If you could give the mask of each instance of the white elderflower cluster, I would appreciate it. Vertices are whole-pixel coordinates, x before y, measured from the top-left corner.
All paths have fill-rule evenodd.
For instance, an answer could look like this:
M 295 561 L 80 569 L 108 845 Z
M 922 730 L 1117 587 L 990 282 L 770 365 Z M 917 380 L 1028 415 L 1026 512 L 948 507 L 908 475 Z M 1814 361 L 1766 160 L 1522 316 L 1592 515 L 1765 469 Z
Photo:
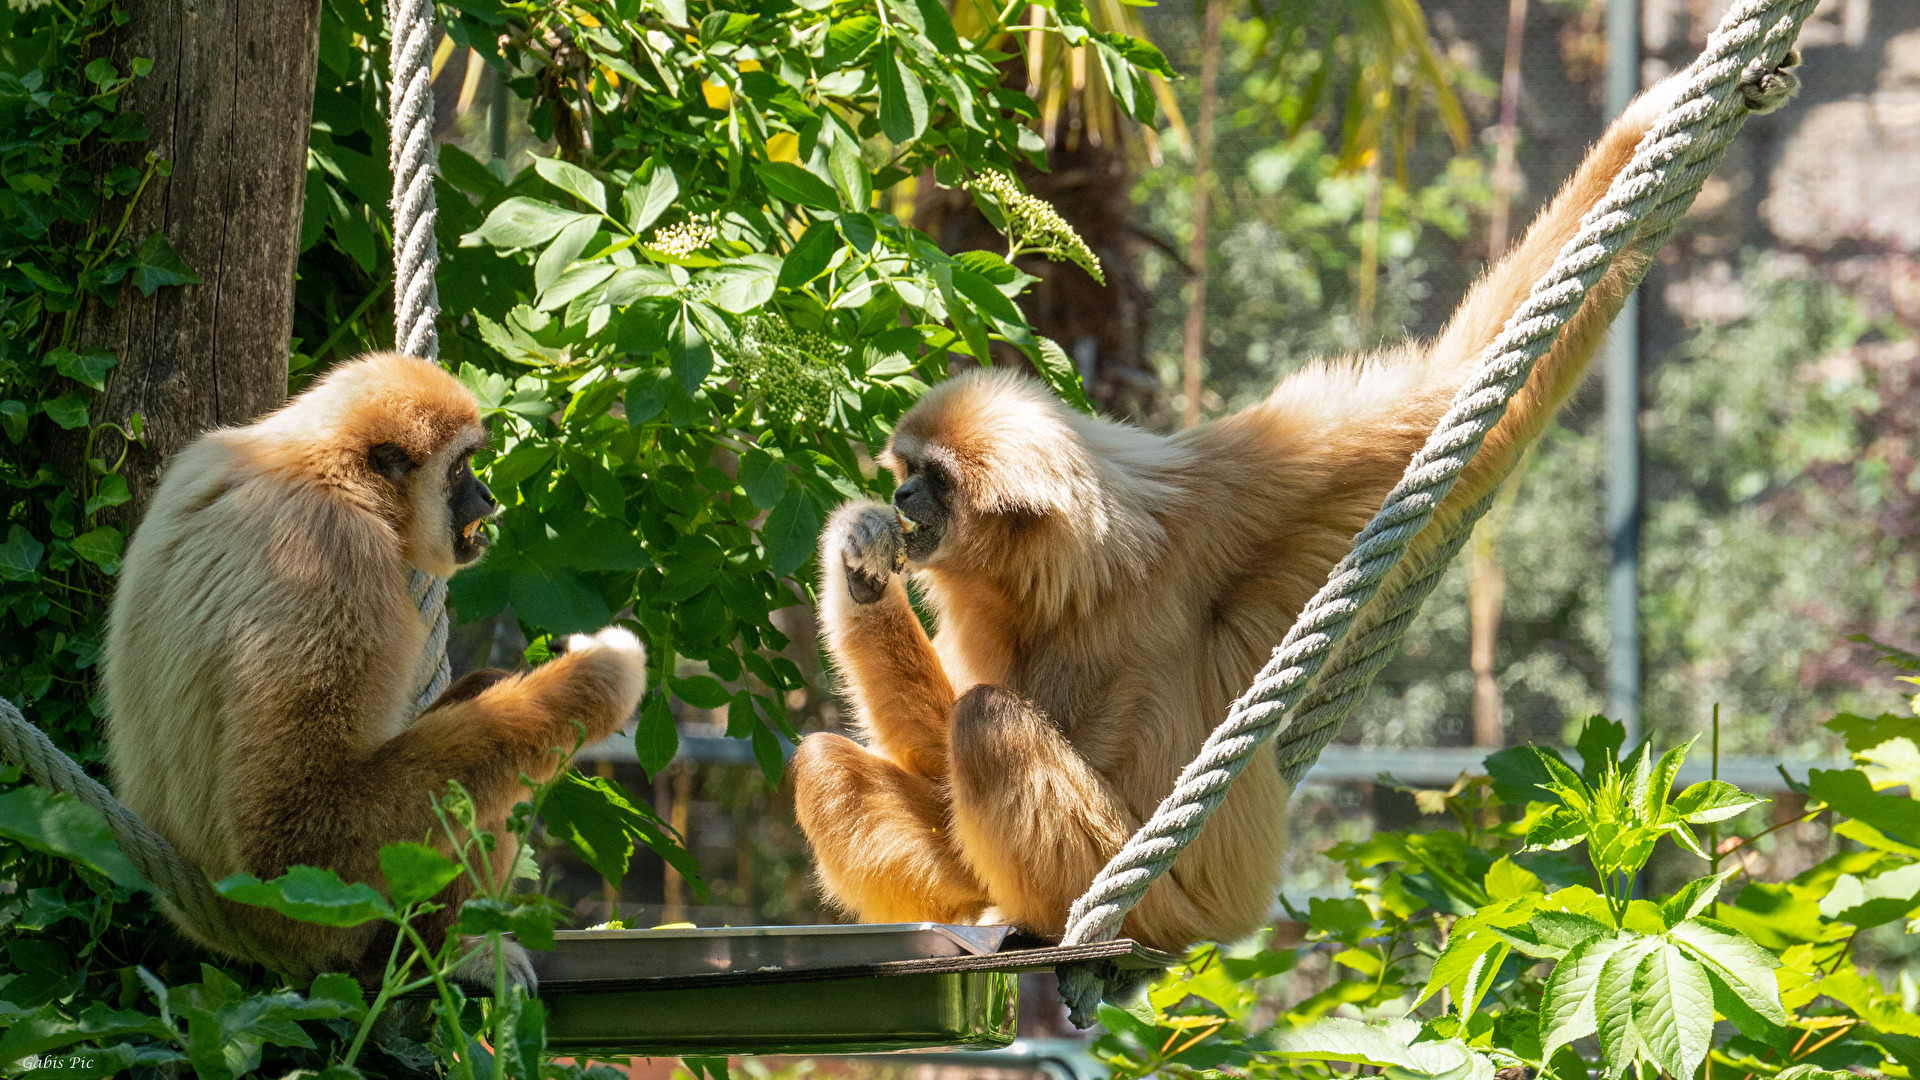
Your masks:
M 965 184 L 966 189 L 990 196 L 1002 207 L 1012 255 L 1031 252 L 1044 254 L 1056 260 L 1069 260 L 1081 267 L 1091 276 L 1104 285 L 1104 274 L 1099 260 L 1077 233 L 1048 202 L 1023 191 L 1009 174 L 988 169 Z
M 824 421 L 831 410 L 834 392 L 842 383 L 847 349 L 823 334 L 796 328 L 780 317 L 763 314 L 748 318 L 736 338 L 732 359 L 735 373 L 747 387 L 760 394 L 771 412 L 797 420 Z
M 690 220 L 678 224 L 658 229 L 654 233 L 650 246 L 674 256 L 683 258 L 712 244 L 717 237 L 717 229 L 708 221 Z

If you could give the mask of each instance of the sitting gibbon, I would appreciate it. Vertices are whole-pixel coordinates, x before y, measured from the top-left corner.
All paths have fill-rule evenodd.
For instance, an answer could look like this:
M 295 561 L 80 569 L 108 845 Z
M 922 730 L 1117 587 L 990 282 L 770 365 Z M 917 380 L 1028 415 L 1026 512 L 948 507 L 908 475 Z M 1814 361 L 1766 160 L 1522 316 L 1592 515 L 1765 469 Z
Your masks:
M 856 501 L 836 510 L 822 539 L 819 599 L 826 644 L 855 710 L 863 744 L 831 733 L 807 736 L 790 766 L 797 807 L 827 897 L 863 921 L 1002 921 L 1057 939 L 1073 900 L 1156 807 L 1396 483 L 1481 355 L 1677 93 L 1672 81 L 1644 95 L 1610 128 L 1519 244 L 1474 287 L 1438 338 L 1362 358 L 1315 364 L 1288 378 L 1261 403 L 1200 427 L 1164 436 L 1069 410 L 1039 383 L 1000 371 L 976 371 L 939 384 L 903 417 L 880 460 L 898 480 L 892 506 Z M 1122 934 L 1163 950 L 1244 937 L 1268 919 L 1284 852 L 1287 787 L 1270 752 L 1249 765 L 1201 833 L 1123 922 Z M 1439 511 L 1442 524 L 1487 495 L 1575 387 L 1646 255 L 1623 252 L 1571 321 Z M 930 641 L 910 605 L 903 574 L 909 570 L 939 626 Z M 1755 82 L 1768 106 L 1784 102 L 1793 78 L 1781 71 Z M 1436 545 L 1439 525 L 1422 532 L 1407 562 L 1417 566 Z
M 479 671 L 460 681 L 411 723 L 410 706 L 427 630 L 406 589 L 409 568 L 445 576 L 479 559 L 489 541 L 477 527 L 496 512 L 495 499 L 471 469 L 470 456 L 489 441 L 471 392 L 433 363 L 396 355 L 375 355 L 344 364 L 281 409 L 253 424 L 205 433 L 173 459 L 126 553 L 104 650 L 108 761 L 120 798 L 215 880 L 240 871 L 271 879 L 297 864 L 331 868 L 345 880 L 384 885 L 376 853 L 384 843 L 445 839 L 428 800 L 455 778 L 473 795 L 481 828 L 498 832 L 523 792 L 520 776 L 549 777 L 581 724 L 590 740 L 609 735 L 632 713 L 645 687 L 645 655 L 634 635 L 616 627 L 569 639 L 565 655 L 521 675 Z M 392 939 L 377 923 L 345 930 L 294 922 L 266 909 L 230 904 L 227 913 L 240 929 L 322 969 L 378 979 Z M 421 926 L 428 943 L 438 945 L 470 889 L 463 878 L 437 899 L 448 906 Z M 516 982 L 532 982 L 532 969 L 516 944 L 507 967 Z M 491 954 L 471 966 L 475 982 L 492 983 Z M 495 874 L 510 873 L 511 845 L 498 845 Z

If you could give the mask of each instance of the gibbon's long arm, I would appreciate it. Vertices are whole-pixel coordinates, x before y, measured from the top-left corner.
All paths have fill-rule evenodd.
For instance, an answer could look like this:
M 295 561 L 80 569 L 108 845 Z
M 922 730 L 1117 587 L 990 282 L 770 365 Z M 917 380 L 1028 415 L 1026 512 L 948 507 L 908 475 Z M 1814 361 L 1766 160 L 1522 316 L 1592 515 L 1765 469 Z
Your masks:
M 886 560 L 863 569 L 863 564 L 888 559 L 894 543 L 884 530 L 898 531 L 893 511 L 876 503 L 854 502 L 838 508 L 823 531 L 821 608 L 826 645 L 854 701 L 857 718 L 877 751 L 920 776 L 937 780 L 948 774 L 947 717 L 956 697 L 951 683 L 908 598 L 904 579 Z M 884 584 L 884 595 L 862 604 L 851 596 L 849 569 Z

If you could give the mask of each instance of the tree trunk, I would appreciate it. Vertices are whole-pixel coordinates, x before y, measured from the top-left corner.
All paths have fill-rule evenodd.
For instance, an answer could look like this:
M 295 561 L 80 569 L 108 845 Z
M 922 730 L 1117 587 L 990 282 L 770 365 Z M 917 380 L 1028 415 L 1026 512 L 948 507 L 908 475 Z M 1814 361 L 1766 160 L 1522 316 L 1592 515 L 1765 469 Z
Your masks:
M 274 4 L 255 0 L 147 0 L 126 6 L 131 21 L 113 34 L 106 48 L 123 70 L 134 56 L 153 59 L 152 72 L 131 87 L 129 106 L 145 115 L 150 141 L 128 154 L 133 162 L 150 151 L 172 162 L 171 177 L 156 176 L 132 213 L 127 235 L 140 239 L 158 230 L 201 279 L 201 284 L 160 288 L 150 298 L 126 282 L 113 306 L 91 300 L 80 315 L 79 345 L 106 349 L 118 357 L 92 418 L 128 426 L 137 413 L 144 422 L 144 445 L 129 447 L 123 470 L 133 499 L 118 509 L 122 527 L 139 520 L 171 455 L 209 427 L 246 423 L 281 402 L 285 397 L 310 119 L 315 87 L 320 11 L 318 0 Z M 95 444 L 95 456 L 118 457 L 118 446 Z
M 1203 367 L 1205 344 L 1205 318 L 1208 284 L 1208 233 L 1215 119 L 1221 28 L 1226 0 L 1205 0 L 1201 53 L 1200 96 L 1194 132 L 1195 166 L 1192 199 L 1192 232 L 1189 261 L 1193 274 L 1183 341 L 1183 391 L 1185 399 L 1181 427 L 1197 426 L 1202 415 Z

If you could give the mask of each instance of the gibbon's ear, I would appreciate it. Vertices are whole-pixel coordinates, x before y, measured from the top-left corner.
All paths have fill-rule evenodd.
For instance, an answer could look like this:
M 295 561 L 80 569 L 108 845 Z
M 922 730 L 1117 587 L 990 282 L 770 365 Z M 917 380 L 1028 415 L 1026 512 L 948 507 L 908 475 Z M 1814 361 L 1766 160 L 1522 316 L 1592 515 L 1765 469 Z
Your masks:
M 368 465 L 375 473 L 384 477 L 397 486 L 401 485 L 419 466 L 401 446 L 391 442 L 382 442 L 371 447 L 368 452 Z

